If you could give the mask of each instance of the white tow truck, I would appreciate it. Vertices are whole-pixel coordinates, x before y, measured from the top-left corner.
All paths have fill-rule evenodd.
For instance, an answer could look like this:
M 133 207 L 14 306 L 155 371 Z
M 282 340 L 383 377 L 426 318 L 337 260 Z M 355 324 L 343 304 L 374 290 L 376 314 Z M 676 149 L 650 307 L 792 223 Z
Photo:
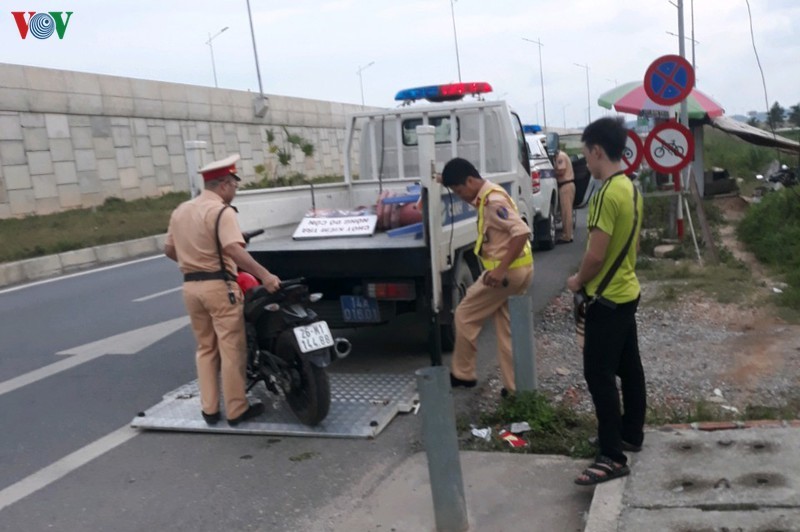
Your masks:
M 433 363 L 439 362 L 441 350 L 453 349 L 453 310 L 482 270 L 473 252 L 476 235 L 475 209 L 444 189 L 433 177 L 449 159 L 458 156 L 472 161 L 484 177 L 504 187 L 516 201 L 521 215 L 530 225 L 534 222 L 529 157 L 520 119 L 503 101 L 483 101 L 479 95 L 492 90 L 488 83 L 461 83 L 402 90 L 394 98 L 404 104 L 395 109 L 356 113 L 347 120 L 344 183 L 239 192 L 236 203 L 242 227 L 265 227 L 265 235 L 250 242 L 249 250 L 255 259 L 283 278 L 305 277 L 311 290 L 325 294 L 313 309 L 334 327 L 367 326 L 386 323 L 403 314 L 414 314 L 428 326 Z M 354 154 L 357 144 L 360 154 L 357 167 Z M 460 101 L 466 94 L 476 99 Z M 413 103 L 424 99 L 434 103 Z M 410 213 L 411 221 L 401 219 Z

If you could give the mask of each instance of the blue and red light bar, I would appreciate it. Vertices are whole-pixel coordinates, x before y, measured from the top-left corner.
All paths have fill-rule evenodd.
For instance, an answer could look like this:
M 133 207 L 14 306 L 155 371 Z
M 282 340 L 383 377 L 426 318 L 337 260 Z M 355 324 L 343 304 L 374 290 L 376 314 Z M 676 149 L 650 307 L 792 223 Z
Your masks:
M 534 124 L 527 124 L 523 125 L 523 132 L 526 134 L 532 134 L 539 133 L 542 131 L 542 127 L 540 125 Z
M 424 99 L 433 102 L 439 102 L 459 100 L 466 95 L 477 95 L 492 92 L 492 88 L 490 84 L 486 82 L 467 82 L 465 83 L 456 83 L 441 85 L 427 86 L 407 89 L 399 91 L 395 97 L 395 101 L 410 101 Z

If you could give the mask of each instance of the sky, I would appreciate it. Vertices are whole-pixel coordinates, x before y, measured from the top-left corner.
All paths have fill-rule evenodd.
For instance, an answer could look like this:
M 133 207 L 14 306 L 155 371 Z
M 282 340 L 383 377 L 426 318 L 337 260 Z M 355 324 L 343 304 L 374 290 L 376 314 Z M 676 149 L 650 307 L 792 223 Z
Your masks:
M 367 106 L 395 107 L 394 95 L 402 88 L 451 82 L 462 81 L 488 81 L 495 89 L 486 99 L 506 99 L 527 123 L 544 123 L 545 115 L 550 126 L 578 127 L 609 112 L 597 105 L 597 97 L 617 84 L 643 79 L 647 67 L 659 56 L 679 53 L 678 24 L 677 0 L 291 0 L 249 0 L 264 93 L 359 104 L 363 96 Z M 0 62 L 214 87 L 213 49 L 218 87 L 258 92 L 259 86 L 246 0 L 4 0 L 0 9 Z M 756 49 L 764 72 L 768 103 L 751 40 L 747 0 L 695 0 L 693 8 L 697 88 L 718 101 L 730 115 L 764 110 L 776 100 L 785 108 L 800 103 L 800 0 L 750 0 Z M 63 37 L 21 39 L 12 11 L 73 11 Z M 687 60 L 692 61 L 692 0 L 684 0 Z M 541 42 L 541 77 L 538 45 L 524 39 Z

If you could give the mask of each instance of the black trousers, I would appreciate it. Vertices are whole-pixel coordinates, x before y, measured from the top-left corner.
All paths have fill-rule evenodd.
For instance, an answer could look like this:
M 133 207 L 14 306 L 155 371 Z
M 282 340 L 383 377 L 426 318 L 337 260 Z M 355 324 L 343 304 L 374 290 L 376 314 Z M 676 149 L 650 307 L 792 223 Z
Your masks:
M 644 436 L 643 430 L 646 411 L 646 394 L 645 379 L 640 357 L 635 316 L 639 302 L 638 298 L 631 302 L 618 305 L 613 309 L 597 301 L 588 306 L 586 317 L 583 357 L 584 363 L 584 374 L 595 408 L 598 425 L 599 454 L 607 457 L 618 463 L 627 464 L 627 459 L 621 448 L 621 440 L 637 446 L 642 444 Z M 616 378 L 620 377 L 622 396 L 622 412 Z

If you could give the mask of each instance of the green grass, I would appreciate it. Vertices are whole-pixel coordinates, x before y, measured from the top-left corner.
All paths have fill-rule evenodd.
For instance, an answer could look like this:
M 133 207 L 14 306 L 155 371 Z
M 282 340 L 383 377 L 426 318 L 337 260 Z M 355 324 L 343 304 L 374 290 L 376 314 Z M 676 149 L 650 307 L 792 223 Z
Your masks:
M 318 184 L 344 182 L 344 175 L 326 175 L 309 178 L 304 173 L 292 173 L 285 176 L 273 177 L 267 176 L 263 165 L 258 165 L 256 169 L 257 174 L 264 176 L 260 180 L 246 184 L 240 188 L 244 190 L 253 189 L 274 188 L 292 186 L 306 185 L 310 183 Z
M 0 219 L 0 262 L 13 261 L 150 236 L 166 232 L 171 211 L 181 202 L 189 198 L 188 193 L 169 193 L 160 197 L 143 199 L 127 202 L 117 198 L 108 198 L 102 206 L 91 209 L 78 209 L 48 215 L 32 216 L 19 219 Z

